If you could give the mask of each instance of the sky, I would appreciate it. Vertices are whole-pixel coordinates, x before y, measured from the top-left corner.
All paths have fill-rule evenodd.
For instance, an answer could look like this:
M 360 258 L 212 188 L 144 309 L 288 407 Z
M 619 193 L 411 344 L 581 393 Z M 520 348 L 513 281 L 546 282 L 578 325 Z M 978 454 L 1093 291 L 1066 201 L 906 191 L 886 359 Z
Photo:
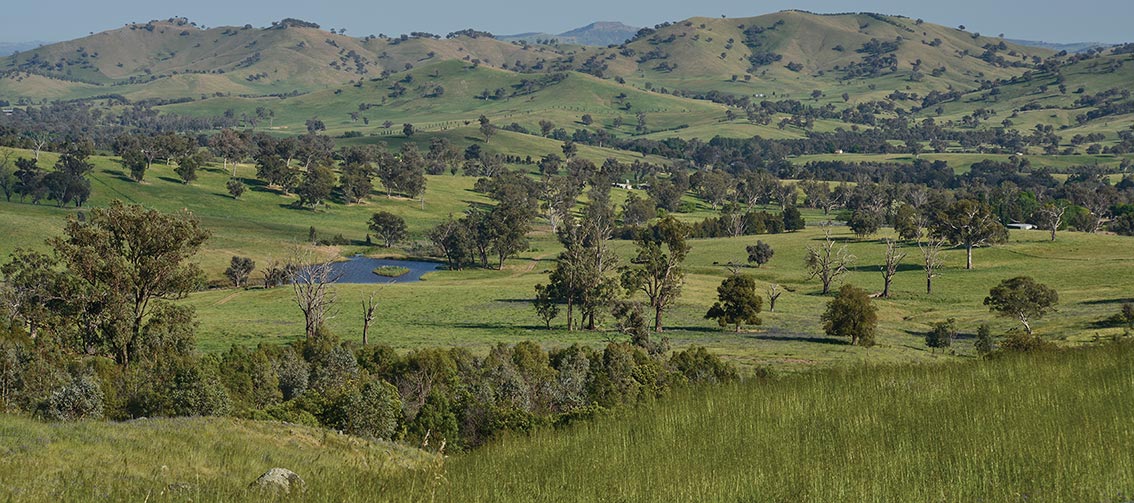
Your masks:
M 241 25 L 268 26 L 272 20 L 293 17 L 319 23 L 324 28 L 347 28 L 347 35 L 398 34 L 419 31 L 443 34 L 469 27 L 502 35 L 529 32 L 559 33 L 596 21 L 619 21 L 635 26 L 647 26 L 699 16 L 747 17 L 793 8 L 823 13 L 866 12 L 898 14 L 948 26 L 965 25 L 968 30 L 988 35 L 1004 34 L 1007 38 L 1059 42 L 1096 42 L 1113 43 L 1134 41 L 1129 27 L 1134 17 L 1134 3 L 1129 0 L 1082 0 L 1071 4 L 1052 0 L 962 0 L 936 1 L 884 0 L 848 2 L 829 0 L 661 0 L 633 1 L 611 0 L 573 0 L 550 2 L 534 0 L 400 0 L 199 0 L 174 2 L 165 0 L 51 0 L 13 2 L 5 8 L 5 22 L 0 32 L 0 42 L 58 41 L 71 39 L 137 22 L 181 16 L 208 26 Z

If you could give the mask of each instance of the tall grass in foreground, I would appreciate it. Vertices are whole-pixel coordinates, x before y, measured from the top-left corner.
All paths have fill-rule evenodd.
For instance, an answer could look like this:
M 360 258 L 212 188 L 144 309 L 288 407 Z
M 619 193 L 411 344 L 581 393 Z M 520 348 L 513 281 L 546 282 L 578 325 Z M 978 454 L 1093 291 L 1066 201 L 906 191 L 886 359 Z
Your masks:
M 548 432 L 498 443 L 449 461 L 444 497 L 451 501 L 1046 501 L 1086 502 L 1128 501 L 1134 498 L 1134 346 L 1124 345 L 967 364 L 850 369 L 808 374 L 776 382 L 751 382 L 724 389 L 697 390 L 662 404 L 617 418 L 584 424 L 568 432 Z
M 224 419 L 143 420 L 124 423 L 88 422 L 53 424 L 0 415 L 0 501 L 273 501 L 277 498 L 246 489 L 254 478 L 274 465 L 292 469 L 307 480 L 307 492 L 282 498 L 294 501 L 730 501 L 807 501 L 1116 502 L 1134 499 L 1134 343 L 988 361 L 927 366 L 863 367 L 814 372 L 772 381 L 754 381 L 724 388 L 693 389 L 655 404 L 564 429 L 504 439 L 472 452 L 441 459 L 418 450 L 385 443 L 373 443 L 323 430 L 274 423 Z

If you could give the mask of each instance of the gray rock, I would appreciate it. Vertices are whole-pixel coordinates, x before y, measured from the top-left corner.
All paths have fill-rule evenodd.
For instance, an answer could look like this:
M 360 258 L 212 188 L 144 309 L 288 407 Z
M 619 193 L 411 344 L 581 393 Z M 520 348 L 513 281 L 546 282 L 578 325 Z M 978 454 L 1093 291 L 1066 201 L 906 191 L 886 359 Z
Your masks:
M 266 490 L 278 491 L 289 493 L 293 490 L 302 491 L 305 487 L 305 483 L 299 475 L 287 469 L 277 467 L 269 470 L 262 475 L 251 484 L 254 487 Z

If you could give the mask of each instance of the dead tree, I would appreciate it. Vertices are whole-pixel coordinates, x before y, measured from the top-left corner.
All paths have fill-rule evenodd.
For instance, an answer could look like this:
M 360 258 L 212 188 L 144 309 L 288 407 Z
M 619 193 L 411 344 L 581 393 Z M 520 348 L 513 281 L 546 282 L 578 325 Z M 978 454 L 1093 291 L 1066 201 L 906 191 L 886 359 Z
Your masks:
M 332 309 L 337 297 L 333 284 L 343 275 L 336 271 L 332 263 L 319 260 L 310 251 L 301 251 L 294 254 L 289 268 L 292 272 L 292 284 L 296 303 L 303 313 L 305 320 L 305 336 L 310 339 L 316 336 L 327 320 L 333 317 Z
M 805 266 L 809 275 L 807 279 L 819 278 L 822 284 L 822 295 L 828 294 L 832 283 L 848 272 L 848 265 L 854 262 L 855 257 L 848 252 L 845 246 L 837 246 L 831 235 L 830 225 L 826 225 L 824 229 L 824 242 L 818 247 L 808 246 L 805 261 Z
M 377 305 L 374 301 L 374 294 L 372 292 L 367 300 L 362 302 L 363 312 L 362 346 L 366 346 L 368 343 L 368 332 L 374 317 L 375 312 Z
M 1067 210 L 1067 205 L 1052 201 L 1044 203 L 1037 211 L 1036 215 L 1042 228 L 1050 231 L 1050 236 L 1051 242 L 1055 240 L 1057 231 L 1063 223 L 1064 216 Z
M 769 312 L 774 312 L 775 308 L 776 302 L 780 296 L 784 293 L 779 284 L 773 283 L 769 285 L 767 290 L 767 294 L 769 302 Z
M 884 279 L 884 288 L 880 297 L 889 298 L 892 281 L 897 272 L 901 262 L 907 255 L 905 252 L 900 250 L 894 240 L 890 239 L 886 239 L 886 248 L 883 266 L 880 268 Z
M 919 241 L 918 245 L 923 257 L 923 266 L 926 276 L 926 289 L 927 295 L 932 293 L 932 281 L 938 274 L 939 270 L 943 264 L 940 254 L 945 244 L 944 240 L 931 238 L 926 242 Z

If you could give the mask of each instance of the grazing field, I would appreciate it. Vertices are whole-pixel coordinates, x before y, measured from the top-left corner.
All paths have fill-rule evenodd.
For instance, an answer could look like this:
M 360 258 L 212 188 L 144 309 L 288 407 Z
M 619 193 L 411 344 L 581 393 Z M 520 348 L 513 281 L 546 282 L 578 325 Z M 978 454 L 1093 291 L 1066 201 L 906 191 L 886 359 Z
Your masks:
M 1091 348 L 940 365 L 855 366 L 769 380 L 752 380 L 728 387 L 693 389 L 664 401 L 573 426 L 504 438 L 477 450 L 441 459 L 393 444 L 374 444 L 329 432 L 276 423 L 214 419 L 143 420 L 121 423 L 88 422 L 49 424 L 0 415 L 0 476 L 4 481 L 0 496 L 15 501 L 278 501 L 245 488 L 271 466 L 290 468 L 306 480 L 307 491 L 282 500 L 331 501 L 679 501 L 683 502 L 750 501 L 1035 501 L 1050 502 L 1125 501 L 1134 490 L 1134 466 L 1129 455 L 1134 445 L 1128 414 L 1134 406 L 1134 348 L 1129 344 L 1110 344 Z
M 820 243 L 822 213 L 804 212 L 810 226 L 803 231 L 785 234 L 693 240 L 687 265 L 687 284 L 675 308 L 666 315 L 667 335 L 676 349 L 698 343 L 745 367 L 764 365 L 798 367 L 860 361 L 881 362 L 933 361 L 972 354 L 971 339 L 980 323 L 989 322 L 998 336 L 1018 326 L 1012 320 L 993 318 L 982 302 L 991 287 L 1010 276 L 1029 275 L 1057 289 L 1061 297 L 1058 311 L 1035 323 L 1040 335 L 1074 345 L 1122 334 L 1122 327 L 1102 322 L 1133 297 L 1134 237 L 1061 232 L 1053 243 L 1044 231 L 1012 231 L 1007 245 L 975 250 L 975 271 L 963 270 L 964 250 L 945 251 L 945 268 L 934 282 L 934 295 L 926 295 L 918 248 L 910 242 L 903 245 L 908 255 L 895 279 L 893 298 L 875 300 L 880 308 L 879 346 L 867 349 L 847 345 L 823 335 L 819 316 L 829 298 L 819 294 L 818 280 L 808 280 L 802 264 L 807 247 Z M 291 247 L 307 244 L 310 227 L 315 227 L 319 240 L 342 235 L 351 245 L 317 247 L 329 257 L 366 254 L 404 257 L 425 252 L 414 245 L 395 249 L 364 246 L 369 215 L 382 209 L 405 217 L 411 241 L 425 246 L 425 230 L 470 205 L 490 201 L 472 189 L 473 177 L 429 176 L 424 210 L 418 201 L 385 197 L 379 188 L 366 205 L 329 204 L 317 211 L 290 208 L 295 198 L 269 190 L 251 178 L 254 167 L 241 164 L 236 172 L 252 188 L 236 201 L 223 188 L 229 174 L 218 167 L 209 167 L 189 186 L 175 180 L 170 168 L 156 164 L 142 185 L 128 180 L 122 167 L 110 158 L 96 157 L 91 206 L 101 206 L 116 198 L 168 211 L 189 208 L 213 234 L 198 258 L 213 285 L 224 285 L 223 272 L 232 255 L 249 256 L 261 267 L 273 259 L 285 259 Z M 560 318 L 546 331 L 530 305 L 536 283 L 544 283 L 561 247 L 540 219 L 528 249 L 499 270 L 440 271 L 426 274 L 423 282 L 383 285 L 339 285 L 339 304 L 329 329 L 347 339 L 360 339 L 362 326 L 360 303 L 374 293 L 378 307 L 369 340 L 402 349 L 435 346 L 462 346 L 480 352 L 499 342 L 534 340 L 548 346 L 604 343 L 614 332 L 566 332 Z M 184 302 L 197 310 L 199 347 L 208 352 L 224 351 L 234 344 L 286 343 L 303 335 L 303 320 L 289 288 L 257 289 L 255 273 L 251 289 L 218 288 L 190 295 Z M 743 267 L 741 272 L 755 276 L 760 294 L 773 282 L 786 287 L 774 313 L 764 310 L 762 325 L 738 334 L 722 330 L 703 316 L 715 300 L 717 284 L 730 273 L 724 264 L 745 261 L 745 247 L 760 239 L 772 245 L 776 256 L 762 268 Z M 10 236 L 0 243 L 4 257 L 17 247 L 42 247 L 43 237 L 59 233 L 65 216 L 77 210 L 15 202 L 0 202 L 0 224 Z M 834 227 L 834 235 L 857 258 L 844 280 L 873 292 L 881 291 L 882 238 L 891 231 L 860 241 L 845 227 Z M 930 353 L 922 340 L 932 324 L 955 317 L 961 336 L 951 351 Z M 692 221 L 713 215 L 709 207 L 690 197 L 696 211 L 678 217 Z M 634 253 L 632 242 L 615 241 L 615 248 L 625 264 Z M 40 165 L 51 165 L 55 154 L 44 153 Z M 625 190 L 614 189 L 614 201 L 624 200 Z

